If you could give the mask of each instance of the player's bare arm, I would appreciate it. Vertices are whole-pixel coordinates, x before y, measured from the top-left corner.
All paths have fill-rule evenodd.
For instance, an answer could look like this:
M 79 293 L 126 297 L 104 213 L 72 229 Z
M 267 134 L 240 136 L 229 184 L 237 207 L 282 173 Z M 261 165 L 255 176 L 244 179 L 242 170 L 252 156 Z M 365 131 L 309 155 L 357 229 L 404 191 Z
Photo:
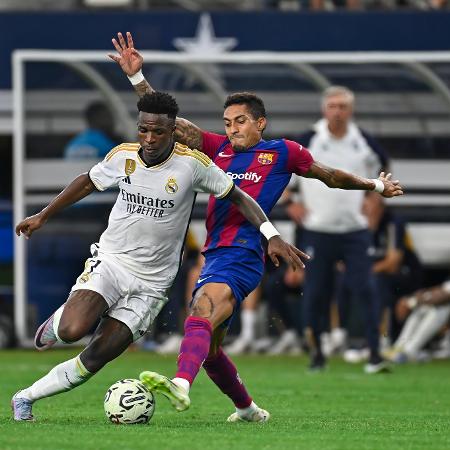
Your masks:
M 52 215 L 64 208 L 73 204 L 85 197 L 97 189 L 94 186 L 87 173 L 84 173 L 75 178 L 71 183 L 40 212 L 25 219 L 17 225 L 15 231 L 19 237 L 22 233 L 27 239 L 31 236 L 33 232 L 42 227 Z
M 287 243 L 278 235 L 270 238 L 268 242 L 268 253 L 275 266 L 279 268 L 279 262 L 278 257 L 282 257 L 294 270 L 306 267 L 300 258 L 309 259 L 309 256 L 295 247 Z M 251 197 L 236 186 L 227 198 L 236 205 L 239 210 L 250 223 L 257 228 L 260 229 L 262 224 L 269 221 L 266 215 L 257 202 Z
M 375 190 L 376 183 L 372 180 L 349 173 L 342 170 L 329 167 L 319 162 L 315 161 L 311 166 L 305 177 L 318 179 L 331 188 L 338 188 L 348 190 L 364 190 L 371 191 Z M 391 176 L 390 172 L 386 175 L 383 171 L 378 178 L 384 185 L 384 191 L 379 193 L 384 197 L 390 198 L 396 196 L 403 195 L 403 190 L 398 180 L 391 180 Z
M 189 147 L 193 149 L 202 150 L 202 145 L 203 141 L 202 136 L 202 130 L 197 126 L 191 122 L 183 118 L 176 118 L 176 128 L 174 136 L 176 141 Z
M 130 32 L 126 32 L 126 40 L 120 31 L 117 35 L 117 39 L 113 38 L 112 43 L 118 54 L 108 54 L 108 56 L 120 66 L 122 70 L 128 77 L 132 77 L 142 70 L 143 62 L 143 56 L 135 49 L 133 39 Z M 176 141 L 195 149 L 202 150 L 202 130 L 190 121 L 182 118 L 177 118 L 175 136 Z M 155 91 L 142 74 L 142 80 L 133 85 L 135 91 L 140 98 Z

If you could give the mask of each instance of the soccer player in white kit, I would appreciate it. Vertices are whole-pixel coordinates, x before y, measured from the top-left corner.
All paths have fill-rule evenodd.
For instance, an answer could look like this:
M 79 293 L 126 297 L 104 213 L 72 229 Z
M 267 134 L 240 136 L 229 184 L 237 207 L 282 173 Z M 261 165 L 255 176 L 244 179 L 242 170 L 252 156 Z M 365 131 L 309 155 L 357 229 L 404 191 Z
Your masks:
M 268 220 L 260 206 L 250 197 L 233 184 L 232 180 L 204 154 L 174 142 L 175 121 L 178 109 L 175 99 L 168 94 L 156 92 L 140 98 L 138 103 L 139 117 L 138 124 L 139 142 L 122 144 L 116 147 L 87 173 L 80 175 L 38 214 L 27 218 L 16 226 L 16 235 L 24 234 L 28 238 L 59 210 L 80 200 L 96 190 L 102 191 L 113 186 L 119 187 L 119 193 L 110 215 L 107 229 L 101 236 L 99 243 L 91 246 L 92 257 L 87 260 L 83 271 L 72 288 L 69 298 L 38 330 L 35 337 L 35 345 L 38 350 L 45 350 L 56 342 L 69 343 L 75 342 L 86 335 L 100 317 L 100 323 L 87 347 L 76 357 L 58 365 L 31 386 L 21 390 L 13 396 L 11 403 L 15 420 L 33 420 L 32 405 L 37 400 L 70 390 L 88 380 L 106 364 L 117 357 L 133 342 L 144 334 L 167 301 L 167 293 L 179 269 L 184 242 L 197 192 L 205 192 L 222 199 L 228 198 L 250 222 L 258 228 Z M 269 239 L 269 255 L 275 260 L 280 256 L 295 267 L 304 266 L 299 257 L 305 256 L 302 252 L 286 243 L 277 235 Z

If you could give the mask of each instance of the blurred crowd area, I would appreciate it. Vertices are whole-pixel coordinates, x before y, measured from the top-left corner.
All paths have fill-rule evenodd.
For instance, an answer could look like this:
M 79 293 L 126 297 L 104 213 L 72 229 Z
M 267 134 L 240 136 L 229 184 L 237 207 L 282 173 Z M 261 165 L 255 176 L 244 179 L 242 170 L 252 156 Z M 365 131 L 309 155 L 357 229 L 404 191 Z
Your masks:
M 0 0 L 0 10 L 23 11 L 50 10 L 54 11 L 100 9 L 139 10 L 171 10 L 200 11 L 207 10 L 212 11 L 216 10 L 227 11 L 268 11 L 272 10 L 285 11 L 323 11 L 350 10 L 354 11 L 363 10 L 393 10 L 400 9 L 433 10 L 446 9 L 449 5 L 448 0 L 238 0 L 100 0 L 24 0 L 20 2 L 13 0 Z

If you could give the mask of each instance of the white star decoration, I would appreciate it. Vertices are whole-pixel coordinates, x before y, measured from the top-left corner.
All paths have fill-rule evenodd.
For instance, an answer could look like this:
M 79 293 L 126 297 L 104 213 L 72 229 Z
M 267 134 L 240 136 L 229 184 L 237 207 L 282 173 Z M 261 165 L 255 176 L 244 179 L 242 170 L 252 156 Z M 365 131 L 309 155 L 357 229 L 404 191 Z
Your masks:
M 197 28 L 195 37 L 191 38 L 175 38 L 173 44 L 178 50 L 193 54 L 215 54 L 228 52 L 238 44 L 238 40 L 233 37 L 217 38 L 215 35 L 211 17 L 208 13 L 203 13 L 200 18 Z

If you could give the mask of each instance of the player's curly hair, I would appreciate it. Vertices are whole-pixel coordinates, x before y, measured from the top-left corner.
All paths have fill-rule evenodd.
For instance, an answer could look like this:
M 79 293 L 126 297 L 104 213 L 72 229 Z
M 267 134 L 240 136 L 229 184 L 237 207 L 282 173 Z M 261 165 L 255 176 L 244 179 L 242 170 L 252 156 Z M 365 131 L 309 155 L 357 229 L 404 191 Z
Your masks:
M 143 112 L 157 114 L 167 114 L 168 117 L 175 120 L 178 113 L 179 109 L 178 105 L 174 97 L 167 93 L 155 91 L 150 94 L 146 94 L 142 97 L 140 99 L 137 104 L 138 111 Z
M 254 119 L 258 119 L 262 117 L 266 117 L 266 113 L 264 104 L 262 99 L 256 95 L 252 93 L 246 92 L 238 92 L 240 93 L 235 93 L 228 96 L 224 104 L 224 109 L 232 105 L 237 104 L 246 104 L 250 112 Z

